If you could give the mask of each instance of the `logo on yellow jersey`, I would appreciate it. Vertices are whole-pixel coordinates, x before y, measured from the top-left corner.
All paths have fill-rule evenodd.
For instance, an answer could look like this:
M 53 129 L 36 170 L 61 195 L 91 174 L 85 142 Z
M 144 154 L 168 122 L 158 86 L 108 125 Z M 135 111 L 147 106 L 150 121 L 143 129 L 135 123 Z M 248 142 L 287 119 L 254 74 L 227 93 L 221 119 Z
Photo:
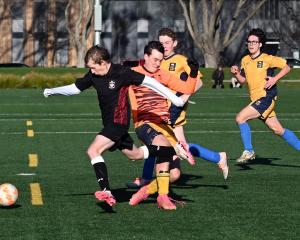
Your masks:
M 258 61 L 257 64 L 257 68 L 262 68 L 263 66 L 263 61 Z
M 176 63 L 170 63 L 169 67 L 169 71 L 175 71 L 176 67 Z

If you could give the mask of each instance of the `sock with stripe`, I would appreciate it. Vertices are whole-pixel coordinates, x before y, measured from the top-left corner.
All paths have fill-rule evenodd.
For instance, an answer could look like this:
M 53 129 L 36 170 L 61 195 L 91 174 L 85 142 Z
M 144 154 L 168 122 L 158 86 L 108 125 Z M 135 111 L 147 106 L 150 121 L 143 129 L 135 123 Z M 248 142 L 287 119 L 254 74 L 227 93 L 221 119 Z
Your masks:
M 158 190 L 158 194 L 163 195 L 168 194 L 169 192 L 170 173 L 167 171 L 161 171 L 157 174 L 156 181 L 157 179 Z
M 92 166 L 93 165 L 98 183 L 102 191 L 103 190 L 110 190 L 107 167 L 102 156 L 97 156 L 97 157 L 92 159 L 91 162 Z

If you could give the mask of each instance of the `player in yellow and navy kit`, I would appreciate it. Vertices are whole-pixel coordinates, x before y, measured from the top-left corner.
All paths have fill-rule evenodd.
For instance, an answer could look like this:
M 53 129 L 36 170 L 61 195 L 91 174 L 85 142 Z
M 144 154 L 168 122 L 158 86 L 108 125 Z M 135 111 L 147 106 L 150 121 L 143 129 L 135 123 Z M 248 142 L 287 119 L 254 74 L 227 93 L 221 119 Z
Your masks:
M 298 138 L 291 130 L 283 128 L 283 127 L 279 121 L 274 110 L 275 108 L 277 97 L 277 81 L 289 72 L 290 68 L 287 64 L 285 59 L 271 55 L 266 54 L 261 51 L 266 39 L 265 34 L 260 28 L 250 30 L 247 40 L 247 47 L 250 55 L 243 57 L 241 64 L 241 70 L 236 66 L 231 66 L 231 71 L 240 83 L 248 83 L 250 97 L 251 103 L 239 112 L 236 117 L 236 121 L 240 129 L 242 141 L 244 146 L 244 150 L 240 158 L 236 159 L 238 163 L 245 163 L 255 158 L 255 154 L 251 140 L 251 131 L 247 121 L 253 119 L 259 118 L 276 134 L 280 136 L 289 144 L 297 150 L 300 151 L 300 142 Z M 271 75 L 272 68 L 277 68 L 281 69 L 278 74 L 273 77 Z

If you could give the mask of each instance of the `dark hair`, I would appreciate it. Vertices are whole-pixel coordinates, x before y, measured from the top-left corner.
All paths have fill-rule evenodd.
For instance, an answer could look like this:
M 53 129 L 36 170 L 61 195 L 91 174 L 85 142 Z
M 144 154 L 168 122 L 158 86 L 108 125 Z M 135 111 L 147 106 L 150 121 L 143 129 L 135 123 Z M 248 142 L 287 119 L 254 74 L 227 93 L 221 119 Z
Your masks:
M 172 38 L 173 42 L 174 41 L 177 39 L 176 34 L 174 31 L 169 28 L 164 28 L 160 29 L 160 30 L 158 34 L 158 37 L 163 36 L 167 36 L 171 38 Z
M 99 64 L 102 62 L 100 61 L 105 61 L 109 63 L 111 61 L 111 57 L 110 54 L 107 49 L 98 45 L 94 45 L 96 46 L 91 47 L 87 52 L 85 56 L 85 64 L 86 64 L 91 60 L 95 61 L 93 62 Z
M 145 46 L 144 50 L 144 54 L 151 55 L 153 49 L 154 51 L 154 49 L 162 53 L 163 55 L 164 53 L 164 48 L 162 44 L 158 41 L 151 41 Z
M 263 46 L 264 45 L 266 41 L 266 37 L 265 33 L 262 29 L 258 28 L 255 28 L 251 30 L 250 31 L 248 35 L 247 39 L 252 35 L 256 36 L 257 37 L 258 37 L 260 44 L 261 42 Z

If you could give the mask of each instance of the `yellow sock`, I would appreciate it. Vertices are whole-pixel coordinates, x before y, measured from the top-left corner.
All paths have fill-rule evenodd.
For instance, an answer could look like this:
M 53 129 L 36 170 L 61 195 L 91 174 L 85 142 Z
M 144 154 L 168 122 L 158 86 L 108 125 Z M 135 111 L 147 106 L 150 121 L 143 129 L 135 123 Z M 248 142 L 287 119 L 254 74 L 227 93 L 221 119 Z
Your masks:
M 148 194 L 153 194 L 157 192 L 158 190 L 157 182 L 156 179 L 152 180 L 147 186 Z
M 167 172 L 163 171 L 165 172 L 160 172 L 158 173 L 156 178 L 158 187 L 158 194 L 168 194 L 169 192 L 169 186 L 170 176 L 169 172 Z

